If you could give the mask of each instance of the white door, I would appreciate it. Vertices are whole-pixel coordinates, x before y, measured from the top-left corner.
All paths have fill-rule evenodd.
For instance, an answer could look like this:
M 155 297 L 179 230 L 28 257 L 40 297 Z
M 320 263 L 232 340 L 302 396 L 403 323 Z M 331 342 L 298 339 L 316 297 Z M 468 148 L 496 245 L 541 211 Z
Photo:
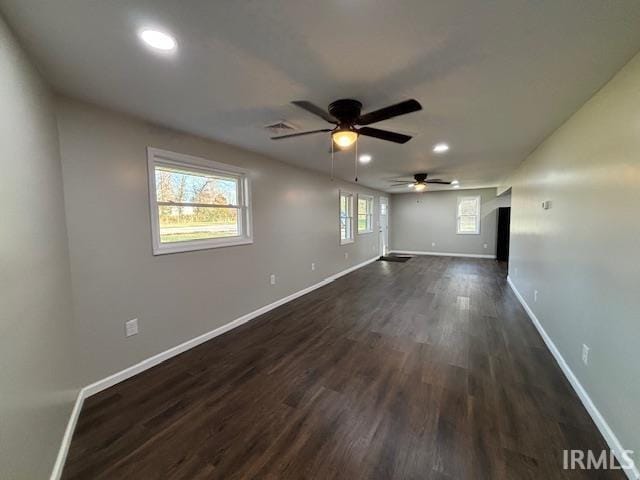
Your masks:
M 388 225 L 389 209 L 388 198 L 384 197 L 380 197 L 379 202 L 379 231 L 380 255 L 384 256 L 388 254 Z

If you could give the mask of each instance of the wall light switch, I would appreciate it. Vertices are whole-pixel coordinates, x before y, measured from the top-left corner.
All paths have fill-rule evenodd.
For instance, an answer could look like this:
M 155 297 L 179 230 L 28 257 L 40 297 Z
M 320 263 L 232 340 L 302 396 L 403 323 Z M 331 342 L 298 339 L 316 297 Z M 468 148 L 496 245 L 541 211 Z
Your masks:
M 536 290 L 534 290 L 534 302 L 537 302 L 538 296 L 538 291 Z
M 276 278 L 275 274 L 271 274 L 270 277 L 270 283 L 271 285 L 275 285 L 276 283 Z
M 348 259 L 348 252 L 345 252 L 344 254 L 344 258 L 347 259 Z
M 431 245 L 433 247 L 437 246 L 436 245 L 436 242 L 432 242 Z
M 138 319 L 136 318 L 125 322 L 125 333 L 126 337 L 131 337 L 129 336 L 137 335 L 139 331 L 138 328 Z
M 315 263 L 312 262 L 311 265 L 311 270 L 314 271 L 315 271 Z
M 487 249 L 488 248 L 488 244 L 486 243 L 483 244 L 484 249 Z

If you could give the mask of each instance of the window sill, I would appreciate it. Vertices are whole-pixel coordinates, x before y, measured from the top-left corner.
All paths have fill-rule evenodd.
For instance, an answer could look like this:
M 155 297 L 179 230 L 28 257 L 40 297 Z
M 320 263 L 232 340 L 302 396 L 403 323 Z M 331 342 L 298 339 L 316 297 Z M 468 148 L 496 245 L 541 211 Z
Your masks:
M 480 232 L 458 232 L 455 234 L 460 235 L 480 235 Z
M 176 243 L 168 244 L 154 245 L 153 250 L 153 256 L 170 254 L 193 251 L 204 250 L 227 247 L 251 244 L 253 243 L 253 239 L 244 237 L 245 238 L 221 239 L 193 242 Z
M 369 234 L 373 233 L 373 230 L 366 230 L 364 231 L 358 231 L 357 234 L 360 235 Z
M 340 245 L 345 245 L 352 244 L 354 243 L 354 239 L 342 240 L 341 238 L 340 243 Z

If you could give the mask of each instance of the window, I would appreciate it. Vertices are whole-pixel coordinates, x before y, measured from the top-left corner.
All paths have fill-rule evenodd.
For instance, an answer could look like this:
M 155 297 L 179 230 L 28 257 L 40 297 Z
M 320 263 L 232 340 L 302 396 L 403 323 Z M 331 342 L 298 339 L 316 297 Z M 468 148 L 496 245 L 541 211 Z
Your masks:
M 480 234 L 480 196 L 475 196 L 473 197 L 458 197 L 457 216 L 457 234 Z
M 358 194 L 358 234 L 371 233 L 373 230 L 373 202 L 374 200 L 372 196 Z
M 148 147 L 149 184 L 153 246 L 154 255 L 252 243 L 251 220 L 251 212 L 249 198 L 249 181 L 246 170 L 198 158 Z
M 346 192 L 340 192 L 340 211 L 339 215 L 340 225 L 340 243 L 343 244 L 351 243 L 354 241 L 353 228 L 353 194 Z

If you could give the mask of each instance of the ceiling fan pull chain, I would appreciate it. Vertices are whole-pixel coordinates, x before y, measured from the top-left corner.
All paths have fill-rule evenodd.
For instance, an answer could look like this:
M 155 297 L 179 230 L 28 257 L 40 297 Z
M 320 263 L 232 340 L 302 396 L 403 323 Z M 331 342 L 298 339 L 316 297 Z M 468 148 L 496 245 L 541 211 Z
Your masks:
M 356 138 L 355 145 L 355 182 L 358 182 L 358 175 L 357 171 L 358 165 L 358 138 Z
M 332 138 L 330 135 L 331 151 L 331 181 L 335 180 L 334 179 L 334 143 Z

